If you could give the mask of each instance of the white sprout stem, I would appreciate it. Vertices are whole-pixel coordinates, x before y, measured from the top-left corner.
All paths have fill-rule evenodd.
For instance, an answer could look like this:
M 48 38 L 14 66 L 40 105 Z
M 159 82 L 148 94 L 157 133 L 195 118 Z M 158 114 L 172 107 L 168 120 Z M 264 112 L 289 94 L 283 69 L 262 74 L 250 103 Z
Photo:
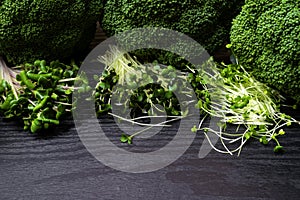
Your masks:
M 225 144 L 223 140 L 223 137 L 220 137 L 220 138 L 222 144 L 226 151 L 231 155 L 232 155 L 232 154 Z M 222 130 L 220 127 L 220 136 L 222 135 Z
M 208 141 L 211 147 L 216 151 L 220 153 L 227 154 L 229 153 L 227 151 L 223 151 L 219 149 L 218 149 L 212 144 L 210 139 L 207 134 L 207 133 L 204 132 L 204 134 Z
M 244 134 L 242 134 L 242 135 L 236 138 L 231 140 L 229 143 L 232 144 L 242 139 Z
M 209 143 L 212 148 L 218 152 L 225 154 L 231 154 L 231 155 L 236 152 L 239 151 L 239 153 L 246 142 L 248 140 L 243 140 L 243 137 L 236 138 L 239 140 L 242 140 L 240 146 L 233 150 L 229 150 L 224 142 L 223 145 L 225 145 L 224 148 L 226 147 L 227 150 L 225 151 L 218 149 L 213 145 L 212 144 L 206 132 L 204 132 L 205 135 L 208 140 Z M 225 138 L 219 137 L 223 139 Z
M 79 78 L 77 77 L 73 78 L 60 79 L 58 82 L 60 83 L 74 81 L 79 80 Z
M 140 120 L 140 119 L 155 118 L 167 118 L 165 117 L 172 118 L 176 118 L 179 116 L 172 116 L 164 115 L 161 115 L 157 116 L 143 116 L 131 119 L 133 121 Z
M 72 104 L 68 103 L 61 102 L 55 101 L 55 103 L 64 105 L 68 106 L 72 106 Z
M 194 74 L 195 74 L 195 70 L 191 68 L 187 65 L 186 64 L 186 68 L 192 72 Z
M 161 125 L 171 122 L 179 120 L 185 118 L 181 116 L 177 116 L 179 117 L 172 119 L 162 122 L 161 122 L 155 125 Z M 130 136 L 131 138 L 143 132 L 152 128 L 154 127 L 152 126 L 150 127 L 148 127 L 131 135 Z
M 222 136 L 222 134 L 225 135 L 225 131 L 224 133 L 223 131 L 221 135 L 219 133 L 221 132 L 217 131 L 216 131 L 210 128 L 203 128 L 198 130 L 203 130 L 204 132 L 208 131 L 213 133 L 217 135 L 218 137 L 224 139 L 222 140 L 231 141 L 235 139 L 229 138 Z M 233 136 L 231 135 L 230 135 L 228 132 L 226 135 L 229 136 Z
M 68 86 L 58 85 L 60 88 L 68 90 L 69 89 L 73 90 L 72 91 L 81 89 L 83 87 L 78 87 Z
M 32 100 L 28 99 L 28 103 L 29 101 L 33 106 L 37 106 L 36 105 Z
M 150 105 L 151 103 L 151 108 L 153 108 L 153 107 L 157 110 L 161 112 L 163 112 L 165 111 L 160 109 L 154 104 L 153 103 L 151 100 Z
M 265 134 L 271 134 L 275 133 L 275 131 L 287 125 L 289 123 L 287 122 L 286 122 L 278 126 L 278 123 L 277 125 L 276 123 L 277 126 L 276 126 L 272 129 L 268 131 L 265 132 Z
M 234 152 L 238 151 L 238 156 L 239 158 L 242 148 L 247 141 L 248 140 L 244 140 L 242 137 L 242 141 L 241 144 L 237 149 L 232 151 L 232 153 L 236 153 Z
M 143 126 L 156 127 L 163 127 L 170 126 L 170 125 L 154 124 L 149 124 L 141 123 L 131 120 L 133 119 L 128 119 L 117 115 L 112 113 L 107 113 L 110 115 L 118 118 L 119 119 L 123 120 L 124 121 L 130 122 L 130 123 Z
M 200 122 L 198 126 L 198 129 L 201 129 L 202 125 L 204 121 L 207 117 L 207 116 L 206 114 Z

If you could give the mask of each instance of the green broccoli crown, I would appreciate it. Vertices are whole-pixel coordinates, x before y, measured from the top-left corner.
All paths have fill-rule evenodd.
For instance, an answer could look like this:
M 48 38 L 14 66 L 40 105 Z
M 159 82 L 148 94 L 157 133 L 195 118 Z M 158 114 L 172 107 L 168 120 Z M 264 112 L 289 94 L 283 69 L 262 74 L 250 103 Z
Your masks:
M 135 28 L 150 27 L 159 27 L 168 28 L 188 35 L 200 43 L 208 52 L 213 53 L 218 48 L 223 45 L 227 38 L 229 39 L 229 33 L 232 19 L 240 10 L 243 0 L 210 0 L 206 1 L 200 0 L 158 0 L 154 1 L 148 0 L 107 0 L 104 9 L 104 13 L 102 22 L 102 26 L 105 32 L 110 36 L 123 31 Z
M 20 64 L 24 62 L 30 62 L 36 59 L 49 59 L 47 60 L 62 59 L 68 57 L 75 52 L 79 52 L 87 48 L 94 35 L 96 27 L 96 22 L 100 15 L 102 7 L 102 0 L 56 0 L 52 1 L 36 0 L 18 0 L 8 1 L 0 0 L 0 55 L 4 56 L 12 64 Z
M 265 0 L 247 0 L 240 14 L 234 19 L 230 37 L 233 50 L 239 61 L 246 69 L 250 70 L 257 79 L 280 91 L 284 94 L 293 98 L 300 102 L 300 44 L 299 40 L 300 36 L 300 21 L 299 0 L 275 0 L 271 1 Z

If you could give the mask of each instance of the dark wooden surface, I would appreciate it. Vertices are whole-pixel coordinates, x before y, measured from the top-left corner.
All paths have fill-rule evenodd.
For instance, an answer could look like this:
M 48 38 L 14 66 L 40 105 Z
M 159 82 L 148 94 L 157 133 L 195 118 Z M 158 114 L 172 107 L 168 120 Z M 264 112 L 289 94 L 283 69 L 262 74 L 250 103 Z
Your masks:
M 7 122 L 0 118 L 0 199 L 52 199 L 101 199 L 116 200 L 121 199 L 126 200 L 145 199 L 188 200 L 201 199 L 205 200 L 228 199 L 244 200 L 257 199 L 284 199 L 291 200 L 300 198 L 300 127 L 295 125 L 286 129 L 287 135 L 281 138 L 282 145 L 286 147 L 286 153 L 277 155 L 272 152 L 272 146 L 265 147 L 256 142 L 246 145 L 240 157 L 219 154 L 213 151 L 203 159 L 197 158 L 200 145 L 203 140 L 203 135 L 199 133 L 191 146 L 182 157 L 171 165 L 155 172 L 140 174 L 131 174 L 118 171 L 105 166 L 99 162 L 85 149 L 78 136 L 72 120 L 67 120 L 51 134 L 45 135 L 33 135 L 23 131 L 17 122 Z M 114 133 L 114 126 L 111 119 L 105 119 L 103 124 Z M 292 111 L 293 116 L 300 119 L 300 111 Z M 153 147 L 158 143 L 152 141 Z

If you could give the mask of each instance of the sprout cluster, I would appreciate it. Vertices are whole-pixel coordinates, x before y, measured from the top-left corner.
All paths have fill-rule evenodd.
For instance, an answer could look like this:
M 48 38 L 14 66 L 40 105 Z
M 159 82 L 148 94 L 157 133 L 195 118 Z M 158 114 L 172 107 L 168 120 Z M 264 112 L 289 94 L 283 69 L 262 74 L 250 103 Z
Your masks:
M 29 130 L 33 133 L 39 132 L 43 129 L 47 129 L 54 125 L 58 125 L 62 117 L 72 109 L 72 100 L 71 96 L 74 89 L 73 84 L 79 68 L 73 61 L 70 65 L 66 65 L 57 61 L 53 61 L 48 65 L 45 60 L 36 60 L 33 64 L 27 63 L 23 66 L 19 66 L 19 72 L 16 76 L 16 80 L 19 85 L 16 90 L 17 95 L 14 94 L 12 87 L 3 78 L 0 82 L 0 112 L 4 114 L 5 118 L 13 118 L 22 119 L 24 126 L 24 130 Z M 76 88 L 84 91 L 86 87 L 82 86 L 82 88 Z

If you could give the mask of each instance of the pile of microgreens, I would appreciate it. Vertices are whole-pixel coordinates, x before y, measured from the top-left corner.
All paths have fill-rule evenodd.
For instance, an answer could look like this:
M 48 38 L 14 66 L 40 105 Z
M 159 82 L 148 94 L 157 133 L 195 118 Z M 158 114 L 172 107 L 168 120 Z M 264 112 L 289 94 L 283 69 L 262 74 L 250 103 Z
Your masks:
M 114 46 L 105 56 L 99 57 L 99 61 L 106 65 L 105 70 L 100 78 L 96 77 L 99 81 L 95 91 L 96 103 L 96 107 L 98 114 L 107 113 L 122 120 L 143 126 L 147 128 L 131 135 L 121 134 L 121 141 L 131 144 L 133 137 L 155 126 L 163 126 L 172 121 L 179 120 L 188 115 L 188 111 L 181 111 L 178 101 L 174 94 L 175 89 L 179 93 L 190 95 L 191 91 L 185 90 L 185 79 L 191 84 L 198 98 L 198 102 L 185 102 L 194 104 L 204 116 L 199 125 L 193 127 L 190 131 L 195 132 L 202 130 L 212 147 L 218 152 L 230 154 L 237 152 L 238 156 L 246 142 L 253 138 L 266 145 L 272 140 L 276 143 L 274 150 L 276 152 L 282 151 L 283 148 L 278 141 L 277 137 L 285 134 L 283 126 L 289 126 L 293 123 L 300 123 L 290 116 L 280 112 L 279 105 L 284 98 L 275 91 L 264 84 L 257 81 L 238 64 L 224 65 L 216 66 L 214 62 L 208 61 L 210 72 L 192 68 L 187 66 L 189 73 L 175 74 L 175 68 L 169 66 L 164 68 L 154 63 L 147 67 L 139 62 L 128 54 L 121 51 Z M 113 93 L 117 94 L 121 99 L 124 94 L 129 94 L 132 96 L 124 102 L 116 103 L 120 106 L 124 106 L 124 110 L 130 108 L 134 112 L 130 119 L 110 113 Z M 155 105 L 162 105 L 170 119 L 158 124 L 144 124 L 137 121 L 140 119 L 158 117 L 167 117 L 164 115 L 157 115 L 158 112 L 165 113 Z M 158 84 L 150 84 L 137 88 L 142 79 L 150 78 L 144 74 L 153 74 L 157 74 Z M 209 117 L 218 119 L 218 130 L 214 130 L 209 127 L 204 127 L 204 120 Z M 214 146 L 210 139 L 211 134 L 216 134 L 220 139 L 223 148 L 221 149 Z M 112 88 L 117 84 L 123 85 L 122 89 L 118 89 L 114 91 Z M 228 127 L 236 127 L 236 131 L 228 133 Z M 138 113 L 144 113 L 149 116 L 139 116 Z M 152 112 L 155 108 L 157 112 Z
M 170 116 L 187 115 L 189 111 L 181 111 L 179 105 L 177 98 L 175 98 L 174 92 L 183 93 L 189 95 L 192 91 L 188 90 L 186 86 L 186 77 L 184 73 L 176 74 L 176 69 L 171 66 L 164 67 L 154 63 L 146 67 L 133 58 L 127 53 L 123 53 L 115 47 L 111 47 L 112 49 L 105 56 L 99 57 L 99 61 L 105 64 L 106 67 L 96 87 L 95 93 L 96 101 L 96 106 L 99 114 L 109 111 L 111 108 L 111 98 L 113 94 L 118 97 L 117 105 L 124 107 L 124 112 L 129 108 L 136 110 L 133 115 L 140 112 L 150 114 L 163 114 L 166 112 Z M 122 97 L 131 97 L 122 102 Z M 113 91 L 113 87 L 117 85 L 120 87 Z M 165 110 L 160 109 L 157 105 L 161 105 Z M 185 102 L 189 104 L 193 102 Z
M 202 130 L 213 148 L 218 152 L 231 154 L 238 152 L 239 155 L 245 143 L 251 138 L 257 139 L 263 144 L 268 144 L 271 140 L 275 141 L 276 145 L 273 152 L 281 152 L 283 148 L 278 141 L 277 137 L 285 134 L 283 126 L 289 126 L 293 123 L 300 123 L 290 116 L 280 112 L 280 104 L 284 98 L 276 91 L 256 80 L 239 64 L 233 64 L 225 65 L 223 62 L 218 68 L 211 65 L 211 70 L 214 71 L 214 77 L 207 73 L 198 71 L 198 77 L 205 81 L 204 82 L 209 84 L 209 88 L 203 84 L 203 86 L 210 96 L 210 104 L 209 108 L 203 106 L 203 98 L 198 101 L 197 107 L 206 112 L 208 116 L 219 119 L 218 125 L 220 129 L 216 130 L 208 127 L 202 127 L 202 123 L 192 129 L 192 131 Z M 211 134 L 215 134 L 220 138 L 223 149 L 218 149 L 211 143 L 208 132 Z M 236 126 L 236 130 L 234 133 L 226 132 L 228 124 Z M 230 149 L 229 145 L 238 143 L 237 147 Z
M 71 96 L 73 91 L 77 89 L 83 92 L 90 89 L 85 79 L 77 75 L 79 68 L 73 61 L 70 65 L 66 65 L 57 61 L 52 61 L 48 66 L 45 60 L 36 60 L 33 65 L 28 63 L 23 66 L 16 67 L 13 71 L 11 68 L 13 82 L 8 81 L 2 77 L 0 80 L 0 111 L 4 116 L 6 118 L 11 118 L 22 119 L 24 126 L 24 130 L 30 130 L 32 134 L 59 124 L 61 119 L 65 114 L 70 112 L 72 108 L 72 100 Z M 82 80 L 86 84 L 82 84 L 82 87 L 76 89 L 73 85 L 73 82 L 78 79 Z
M 264 84 L 257 81 L 239 64 L 232 64 L 228 65 L 222 64 L 218 66 L 211 60 L 206 63 L 211 71 L 205 71 L 201 68 L 186 67 L 187 72 L 180 72 L 170 65 L 166 67 L 153 63 L 147 66 L 142 64 L 128 54 L 121 51 L 116 47 L 113 47 L 103 56 L 98 60 L 106 65 L 105 69 L 100 77 L 95 75 L 95 79 L 99 81 L 94 91 L 96 110 L 98 115 L 107 113 L 124 121 L 146 127 L 143 129 L 130 135 L 122 134 L 120 141 L 131 144 L 134 137 L 143 132 L 157 126 L 170 126 L 169 123 L 189 116 L 189 110 L 182 110 L 175 93 L 191 96 L 194 91 L 199 102 L 193 101 L 179 102 L 197 107 L 204 116 L 199 124 L 194 126 L 191 130 L 193 132 L 202 131 L 213 148 L 220 153 L 232 154 L 236 152 L 240 154 L 242 148 L 251 138 L 256 139 L 265 145 L 273 140 L 276 144 L 274 151 L 279 152 L 283 149 L 278 140 L 278 136 L 285 134 L 284 127 L 289 126 L 293 123 L 300 123 L 290 116 L 280 112 L 280 105 L 284 98 Z M 87 78 L 83 74 L 77 75 L 79 68 L 73 61 L 69 66 L 54 60 L 48 66 L 45 60 L 38 60 L 33 63 L 9 69 L 0 58 L 0 112 L 7 118 L 17 118 L 23 120 L 25 130 L 29 130 L 34 133 L 59 124 L 61 117 L 70 112 L 74 107 L 71 97 L 73 91 L 84 92 L 92 89 L 88 84 Z M 131 119 L 111 113 L 113 96 L 118 98 L 114 106 L 125 113 L 127 109 L 131 109 Z M 204 127 L 204 120 L 209 117 L 218 120 L 218 130 L 208 127 Z M 217 135 L 222 143 L 221 148 L 215 147 L 210 138 L 213 134 Z M 143 123 L 142 119 L 161 118 L 165 120 L 156 124 Z M 76 80 L 81 83 L 79 88 L 73 85 Z M 188 89 L 187 82 L 192 86 L 194 90 Z M 234 126 L 236 131 L 227 131 Z M 122 86 L 113 89 L 117 85 Z
M 97 60 L 106 65 L 105 70 L 100 78 L 96 76 L 99 82 L 98 83 L 94 95 L 96 99 L 96 109 L 99 115 L 103 113 L 107 113 L 124 121 L 130 122 L 142 126 L 147 126 L 144 130 L 135 133 L 129 136 L 124 134 L 121 137 L 121 141 L 124 142 L 132 143 L 132 138 L 141 133 L 153 127 L 160 126 L 168 126 L 167 123 L 181 119 L 189 114 L 188 109 L 181 111 L 178 100 L 175 96 L 174 92 L 187 95 L 191 95 L 193 91 L 186 86 L 187 78 L 184 73 L 178 73 L 174 67 L 170 66 L 165 67 L 154 63 L 149 66 L 143 65 L 133 58 L 127 53 L 121 52 L 117 47 L 111 47 L 111 50 Z M 128 119 L 119 115 L 114 114 L 110 112 L 111 108 L 113 94 L 117 99 L 114 106 L 123 113 L 130 109 L 132 118 Z M 151 124 L 139 122 L 146 118 L 167 118 L 165 117 L 172 118 L 157 124 Z M 180 102 L 186 104 L 197 103 L 196 101 L 187 101 L 185 102 Z M 115 85 L 118 85 L 117 90 L 112 90 Z

